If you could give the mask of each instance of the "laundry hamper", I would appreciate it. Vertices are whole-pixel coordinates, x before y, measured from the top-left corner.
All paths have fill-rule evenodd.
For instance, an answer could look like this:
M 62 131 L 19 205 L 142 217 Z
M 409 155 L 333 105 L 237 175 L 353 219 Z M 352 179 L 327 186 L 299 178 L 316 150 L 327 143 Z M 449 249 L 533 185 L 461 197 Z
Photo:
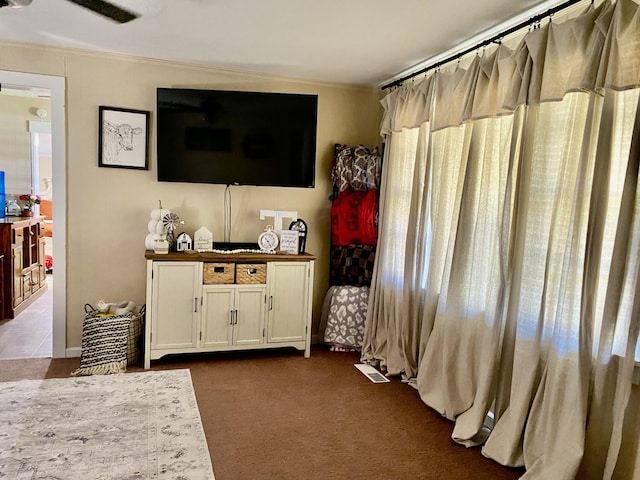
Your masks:
M 75 376 L 84 375 L 122 373 L 126 371 L 126 367 L 137 362 L 140 356 L 145 307 L 137 308 L 131 312 L 120 315 L 101 313 L 89 304 L 86 304 L 82 335 L 82 348 L 80 368 L 71 373 Z
M 127 365 L 129 366 L 137 363 L 141 359 L 142 343 L 143 345 L 142 333 L 144 329 L 144 322 L 146 309 L 146 305 L 143 305 L 142 307 L 132 314 L 130 323 L 129 324 L 129 330 L 127 346 Z

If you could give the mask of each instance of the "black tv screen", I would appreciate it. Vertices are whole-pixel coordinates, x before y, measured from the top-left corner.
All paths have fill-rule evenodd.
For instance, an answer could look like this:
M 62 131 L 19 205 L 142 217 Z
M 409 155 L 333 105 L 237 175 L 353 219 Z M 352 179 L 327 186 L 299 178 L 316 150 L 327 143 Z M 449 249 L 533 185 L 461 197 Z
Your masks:
M 296 187 L 314 188 L 315 172 L 317 110 L 317 95 L 312 95 L 189 89 L 157 88 L 157 181 L 221 184 Z

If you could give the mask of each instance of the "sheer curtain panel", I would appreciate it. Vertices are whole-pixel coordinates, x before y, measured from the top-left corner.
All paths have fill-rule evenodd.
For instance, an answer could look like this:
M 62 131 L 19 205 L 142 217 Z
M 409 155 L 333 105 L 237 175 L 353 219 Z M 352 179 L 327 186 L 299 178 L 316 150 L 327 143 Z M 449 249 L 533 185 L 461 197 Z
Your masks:
M 525 34 L 514 49 L 501 45 L 451 72 L 436 72 L 417 82 L 407 82 L 383 98 L 384 117 L 380 128 L 386 144 L 381 191 L 379 244 L 370 297 L 362 360 L 383 365 L 390 374 L 400 374 L 415 386 L 424 402 L 454 422 L 452 439 L 467 446 L 482 445 L 482 454 L 505 465 L 526 467 L 526 479 L 625 479 L 640 475 L 639 438 L 630 438 L 634 448 L 623 448 L 623 426 L 635 410 L 629 406 L 637 365 L 640 312 L 640 185 L 637 178 L 640 159 L 640 7 L 632 0 L 591 4 L 572 20 L 548 23 Z M 486 415 L 493 417 L 490 431 Z

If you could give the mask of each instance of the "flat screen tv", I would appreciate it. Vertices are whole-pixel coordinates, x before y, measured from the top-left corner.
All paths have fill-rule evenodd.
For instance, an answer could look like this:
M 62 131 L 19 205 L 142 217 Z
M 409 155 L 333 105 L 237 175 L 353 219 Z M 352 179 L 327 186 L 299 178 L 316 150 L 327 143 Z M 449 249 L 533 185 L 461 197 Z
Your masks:
M 317 95 L 312 95 L 170 88 L 157 88 L 157 181 L 312 188 L 315 182 L 316 130 L 317 122 Z

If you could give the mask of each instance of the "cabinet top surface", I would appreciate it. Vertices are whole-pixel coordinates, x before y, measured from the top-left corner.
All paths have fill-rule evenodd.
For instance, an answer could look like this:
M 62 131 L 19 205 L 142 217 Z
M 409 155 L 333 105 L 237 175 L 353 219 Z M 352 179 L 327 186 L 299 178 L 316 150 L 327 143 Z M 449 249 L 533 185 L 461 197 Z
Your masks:
M 273 254 L 261 253 L 231 253 L 227 254 L 208 252 L 196 253 L 178 252 L 171 252 L 167 254 L 157 254 L 150 250 L 145 250 L 145 257 L 147 260 L 162 261 L 196 261 L 221 263 L 234 262 L 247 262 L 245 263 L 275 261 L 279 262 L 308 261 L 313 261 L 317 258 L 315 256 L 306 252 L 301 254 L 291 254 L 277 253 Z
M 42 221 L 46 218 L 43 216 L 25 217 L 7 216 L 7 217 L 0 219 L 0 225 L 6 225 L 19 228 L 25 226 L 31 225 Z

